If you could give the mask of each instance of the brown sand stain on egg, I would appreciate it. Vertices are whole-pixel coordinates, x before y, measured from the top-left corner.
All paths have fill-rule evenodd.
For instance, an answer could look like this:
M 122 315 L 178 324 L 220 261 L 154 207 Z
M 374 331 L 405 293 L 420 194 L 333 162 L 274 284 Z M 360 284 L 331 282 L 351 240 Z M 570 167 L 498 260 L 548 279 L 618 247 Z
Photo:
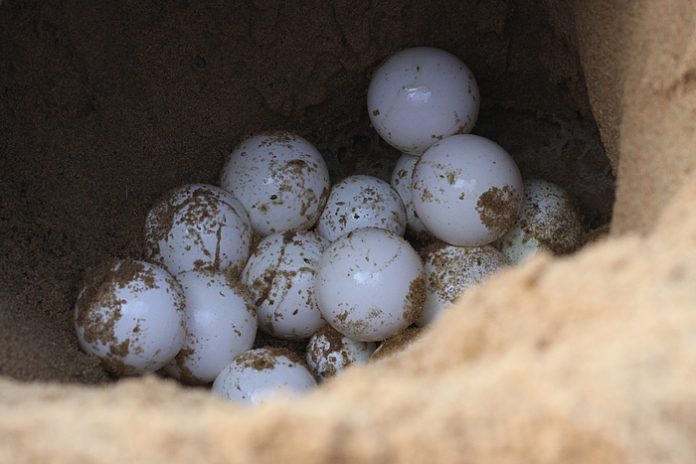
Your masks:
M 478 213 L 481 221 L 487 228 L 497 234 L 503 234 L 513 227 L 516 220 L 521 199 L 520 194 L 516 189 L 506 184 L 503 188 L 496 187 L 492 187 L 479 196 L 476 207 Z
M 187 363 L 195 353 L 194 349 L 190 346 L 186 346 L 179 351 L 174 360 L 179 370 L 180 379 L 183 383 L 191 385 L 199 385 L 207 382 L 204 382 L 194 374 L 187 365 Z
M 322 377 L 325 379 L 335 376 L 337 372 L 336 365 L 339 361 L 334 355 L 341 355 L 341 366 L 347 366 L 351 361 L 345 347 L 344 340 L 344 336 L 327 324 L 313 335 L 318 342 L 310 344 L 307 350 L 307 358 L 311 360 L 317 366 L 316 370 L 320 381 Z M 328 359 L 330 362 L 325 363 L 323 370 L 318 369 L 320 359 Z M 323 339 L 324 343 L 319 343 Z
M 446 177 L 449 185 L 454 185 L 456 181 L 457 175 L 458 174 L 454 171 L 449 171 L 446 173 Z
M 269 347 L 261 349 L 246 352 L 234 358 L 234 363 L 239 366 L 259 371 L 270 370 L 275 368 L 278 363 L 289 365 L 293 363 L 306 367 L 304 360 L 291 350 L 285 348 L 275 347 Z M 287 360 L 285 363 L 283 357 Z
M 423 272 L 419 276 L 410 283 L 409 290 L 405 298 L 403 319 L 410 325 L 419 319 L 423 310 L 426 298 L 426 280 Z

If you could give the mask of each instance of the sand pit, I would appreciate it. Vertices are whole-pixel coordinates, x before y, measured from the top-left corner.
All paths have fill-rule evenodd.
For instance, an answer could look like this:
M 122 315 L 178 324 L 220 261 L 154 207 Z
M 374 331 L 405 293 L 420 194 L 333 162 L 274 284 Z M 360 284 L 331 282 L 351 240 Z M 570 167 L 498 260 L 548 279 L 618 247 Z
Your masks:
M 696 21 L 690 2 L 560 1 L 441 2 L 430 6 L 408 2 L 247 2 L 234 8 L 207 2 L 93 4 L 85 1 L 5 1 L 0 4 L 0 373 L 0 460 L 11 462 L 185 462 L 423 462 L 690 462 L 695 460 L 693 370 L 696 366 L 695 328 L 696 219 L 689 206 L 694 204 L 696 50 L 690 38 Z M 142 229 L 147 209 L 163 191 L 186 182 L 214 182 L 228 152 L 247 134 L 269 129 L 295 130 L 317 145 L 328 162 L 333 180 L 360 171 L 387 178 L 399 153 L 382 143 L 369 126 L 364 99 L 370 71 L 395 50 L 414 45 L 437 45 L 459 55 L 476 74 L 482 93 L 481 117 L 474 132 L 495 139 L 511 153 L 526 177 L 542 177 L 564 186 L 578 199 L 588 232 L 610 227 L 611 234 L 568 258 L 541 257 L 498 276 L 470 294 L 398 356 L 350 371 L 301 401 L 278 401 L 253 411 L 221 402 L 200 389 L 188 389 L 156 376 L 116 382 L 77 347 L 72 325 L 72 306 L 86 272 L 111 256 L 141 256 Z

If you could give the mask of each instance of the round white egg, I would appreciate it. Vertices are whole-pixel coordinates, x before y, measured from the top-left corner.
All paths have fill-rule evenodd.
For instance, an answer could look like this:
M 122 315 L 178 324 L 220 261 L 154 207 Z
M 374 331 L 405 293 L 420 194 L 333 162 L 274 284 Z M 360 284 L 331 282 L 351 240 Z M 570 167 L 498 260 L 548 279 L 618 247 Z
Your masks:
M 314 291 L 314 281 L 317 267 L 323 251 L 326 246 L 326 241 L 313 231 L 289 232 L 269 235 L 260 241 L 248 261 L 241 275 L 241 281 L 251 291 L 252 299 L 257 308 L 259 327 L 264 331 L 275 337 L 286 339 L 305 339 L 326 324 L 317 306 Z
M 180 352 L 167 366 L 167 373 L 189 384 L 205 384 L 211 382 L 230 362 L 236 356 L 252 348 L 257 330 L 257 318 L 249 293 L 239 282 L 231 280 L 221 273 L 206 271 L 187 271 L 176 277 L 183 289 L 186 300 L 186 339 Z
M 380 179 L 365 175 L 354 175 L 346 178 L 334 185 L 326 205 L 317 225 L 317 232 L 332 243 L 341 236 L 360 228 L 375 227 L 385 229 L 403 236 L 406 228 L 406 210 L 398 193 L 386 182 Z
M 318 379 L 323 380 L 333 377 L 351 364 L 362 364 L 367 362 L 378 345 L 373 342 L 361 342 L 353 340 L 343 335 L 328 325 L 313 334 L 309 341 L 306 350 L 306 359 L 309 369 Z
M 404 203 L 407 219 L 407 229 L 410 235 L 419 240 L 427 240 L 432 238 L 432 236 L 418 216 L 415 210 L 412 199 L 412 177 L 414 168 L 419 158 L 418 156 L 406 154 L 402 154 L 398 160 L 392 172 L 390 181 L 391 185 L 397 192 Z
M 420 316 L 423 305 L 425 285 L 421 260 L 410 244 L 401 237 L 387 230 L 375 228 L 367 228 L 354 231 L 342 237 L 330 245 L 322 256 L 317 273 L 315 288 L 318 305 L 326 321 L 342 334 L 357 341 L 380 341 L 390 337 L 415 322 Z
M 189 184 L 173 190 L 164 195 L 152 208 L 146 218 L 145 233 L 146 253 L 149 259 L 164 266 L 174 275 L 190 270 L 207 270 L 239 272 L 249 256 L 252 233 L 248 217 L 241 203 L 230 193 L 218 187 L 202 184 Z
M 581 245 L 584 231 L 581 218 L 572 198 L 565 190 L 553 183 L 538 179 L 525 181 L 524 186 L 524 197 L 517 221 L 514 226 L 499 242 L 500 249 L 512 264 L 517 264 L 540 251 L 544 250 L 557 254 L 569 253 L 575 250 Z
M 270 397 L 280 393 L 297 393 L 309 391 L 317 386 L 315 380 L 299 358 L 289 351 L 275 348 L 260 348 L 248 351 L 234 358 L 232 362 L 220 372 L 213 384 L 212 391 L 223 398 L 234 400 L 253 405 L 260 404 Z
M 413 203 L 417 215 L 433 235 L 449 244 L 463 246 L 481 246 L 492 242 L 501 237 L 513 227 L 519 210 L 523 194 L 523 182 L 517 165 L 505 150 L 490 140 L 476 135 L 465 134 L 451 136 L 434 145 L 425 152 L 416 164 L 413 174 Z
M 501 252 L 491 246 L 475 247 L 459 247 L 438 243 L 425 250 L 424 264 L 426 276 L 426 297 L 423 312 L 417 323 L 421 327 L 431 322 L 444 310 L 451 306 L 454 301 L 468 289 L 481 283 L 490 276 L 498 272 L 508 264 L 507 260 Z
M 461 60 L 446 51 L 428 47 L 416 47 L 398 52 L 385 61 L 373 74 L 368 91 L 367 106 L 372 125 L 383 139 L 402 152 L 419 155 L 434 143 L 450 135 L 470 132 L 477 120 L 479 109 L 479 90 L 473 74 Z
M 75 305 L 74 322 L 80 346 L 86 352 L 100 358 L 104 368 L 115 375 L 121 376 L 155 371 L 161 368 L 177 354 L 183 345 L 185 336 L 185 299 L 181 287 L 165 269 L 147 262 L 126 259 L 112 261 L 101 266 L 88 277 Z
M 232 151 L 222 171 L 221 178 L 221 186 L 232 193 L 244 206 L 249 216 L 253 230 L 259 235 L 264 236 L 279 232 L 312 228 L 318 219 L 329 193 L 330 186 L 328 170 L 324 160 L 315 147 L 302 137 L 286 132 L 279 132 L 254 136 L 245 140 Z

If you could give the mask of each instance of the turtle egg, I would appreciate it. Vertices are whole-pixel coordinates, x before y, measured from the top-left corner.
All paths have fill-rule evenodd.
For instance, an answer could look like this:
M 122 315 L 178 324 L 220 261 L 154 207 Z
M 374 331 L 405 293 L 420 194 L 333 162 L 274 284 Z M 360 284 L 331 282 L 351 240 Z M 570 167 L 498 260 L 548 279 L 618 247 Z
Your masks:
M 401 237 L 387 230 L 375 228 L 367 228 L 354 231 L 340 238 L 329 246 L 322 256 L 318 269 L 315 284 L 315 291 L 318 305 L 326 321 L 343 335 L 358 341 L 380 341 L 388 338 L 407 327 L 419 318 L 423 304 L 425 285 L 421 260 L 410 244 Z
M 403 152 L 419 155 L 435 142 L 450 135 L 470 132 L 476 121 L 479 109 L 479 90 L 473 75 L 464 63 L 453 55 L 443 50 L 427 47 L 419 47 L 402 50 L 385 61 L 374 73 L 368 89 L 367 106 L 372 124 L 381 137 L 391 145 Z
M 524 197 L 517 221 L 514 226 L 499 242 L 500 249 L 512 264 L 516 264 L 535 254 L 540 250 L 546 250 L 556 254 L 563 254 L 571 252 L 580 246 L 583 236 L 583 228 L 580 216 L 570 195 L 563 189 L 557 185 L 543 180 L 529 180 L 524 183 Z
M 212 391 L 223 398 L 230 399 L 253 405 L 261 403 L 269 397 L 279 393 L 300 392 L 307 391 L 316 387 L 316 383 L 311 374 L 296 355 L 290 351 L 276 348 L 261 348 L 248 351 L 234 358 L 232 362 L 220 372 L 213 384 Z
M 166 371 L 174 377 L 191 384 L 205 384 L 212 381 L 229 363 L 236 356 L 252 348 L 255 338 L 257 327 L 256 313 L 247 290 L 239 282 L 230 280 L 222 273 L 206 271 L 187 271 L 176 277 L 183 289 L 186 301 L 186 338 L 182 348 L 173 361 L 168 364 Z
M 438 243 L 424 250 L 424 264 L 426 276 L 426 296 L 424 308 L 421 316 L 417 323 L 421 327 L 429 323 L 437 317 L 441 311 L 447 308 L 463 293 L 468 289 L 482 282 L 488 277 L 504 268 L 508 263 L 504 255 L 499 251 L 491 246 L 475 247 L 459 247 Z
M 313 231 L 295 232 L 288 231 L 267 236 L 259 242 L 241 274 L 241 280 L 249 289 L 256 307 L 260 329 L 276 337 L 287 339 L 305 339 L 326 324 L 317 306 L 314 293 L 314 282 L 316 269 L 326 244 L 325 240 Z
M 178 353 L 184 343 L 185 333 L 185 299 L 181 287 L 169 273 L 161 267 L 141 261 L 126 259 L 105 263 L 89 276 L 77 299 L 75 307 L 74 320 L 79 344 L 84 351 L 99 357 L 105 369 L 116 375 L 129 375 L 159 370 Z
M 391 176 L 391 185 L 398 193 L 404 204 L 407 218 L 407 229 L 410 235 L 420 240 L 426 240 L 432 238 L 432 236 L 417 215 L 414 208 L 412 198 L 412 178 L 413 170 L 419 158 L 419 157 L 407 154 L 402 154 L 400 158 L 398 159 Z
M 320 215 L 330 189 L 328 169 L 321 155 L 314 146 L 302 137 L 286 132 L 257 135 L 245 140 L 232 151 L 222 171 L 221 178 L 221 186 L 240 200 L 249 215 L 252 227 L 257 234 L 264 236 L 279 232 L 312 228 Z
M 355 341 L 341 334 L 331 327 L 327 325 L 312 336 L 309 341 L 306 350 L 306 361 L 311 372 L 320 380 L 325 380 L 332 377 L 350 365 L 356 363 L 366 363 L 376 348 L 376 343 Z
M 252 233 L 247 214 L 239 201 L 230 193 L 214 186 L 202 184 L 189 184 L 173 190 L 161 197 L 150 211 L 146 219 L 145 232 L 146 253 L 148 258 L 164 266 L 174 275 L 193 269 L 201 270 L 206 269 L 220 271 L 232 270 L 238 272 L 243 266 L 249 256 Z
M 523 185 L 519 170 L 510 155 L 496 143 L 476 135 L 465 134 L 451 136 L 434 145 L 425 152 L 416 164 L 413 174 L 413 203 L 417 215 L 433 235 L 449 244 L 463 246 L 481 246 L 492 242 L 503 236 L 515 223 L 522 199 Z
M 399 195 L 388 183 L 380 179 L 365 175 L 354 175 L 346 178 L 334 185 L 326 205 L 317 225 L 317 230 L 323 237 L 332 242 L 346 233 L 362 228 L 373 227 L 382 228 L 403 236 L 406 228 L 406 211 Z

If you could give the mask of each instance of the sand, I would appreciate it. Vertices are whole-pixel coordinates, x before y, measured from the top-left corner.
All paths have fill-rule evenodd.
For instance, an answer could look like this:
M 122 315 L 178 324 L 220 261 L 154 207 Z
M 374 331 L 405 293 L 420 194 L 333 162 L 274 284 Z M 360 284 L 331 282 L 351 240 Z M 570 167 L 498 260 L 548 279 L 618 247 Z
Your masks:
M 0 10 L 0 114 L 0 308 L 0 461 L 27 462 L 310 462 L 584 462 L 602 463 L 695 462 L 693 374 L 696 364 L 695 330 L 696 220 L 690 208 L 696 200 L 694 111 L 696 50 L 690 40 L 696 18 L 689 0 L 635 2 L 614 0 L 521 2 L 446 2 L 438 9 L 404 2 L 321 2 L 296 8 L 276 2 L 253 2 L 234 10 L 201 3 L 171 2 L 156 8 L 129 1 L 111 5 L 76 1 L 20 2 L 6 0 Z M 526 176 L 539 175 L 568 187 L 580 202 L 588 229 L 604 225 L 613 210 L 613 172 L 619 176 L 610 236 L 567 258 L 542 256 L 520 268 L 508 270 L 468 295 L 400 355 L 348 372 L 305 399 L 281 399 L 256 410 L 243 409 L 166 380 L 150 378 L 86 385 L 109 380 L 92 359 L 80 353 L 72 335 L 71 308 L 86 271 L 110 256 L 138 256 L 145 212 L 158 194 L 181 183 L 214 181 L 227 153 L 247 133 L 265 129 L 291 129 L 317 143 L 326 156 L 335 178 L 369 166 L 384 178 L 397 155 L 379 143 L 369 129 L 363 105 L 369 70 L 395 49 L 414 44 L 438 44 L 463 57 L 479 77 L 484 105 L 478 133 L 495 138 L 512 153 Z M 37 379 L 54 383 L 22 383 Z

